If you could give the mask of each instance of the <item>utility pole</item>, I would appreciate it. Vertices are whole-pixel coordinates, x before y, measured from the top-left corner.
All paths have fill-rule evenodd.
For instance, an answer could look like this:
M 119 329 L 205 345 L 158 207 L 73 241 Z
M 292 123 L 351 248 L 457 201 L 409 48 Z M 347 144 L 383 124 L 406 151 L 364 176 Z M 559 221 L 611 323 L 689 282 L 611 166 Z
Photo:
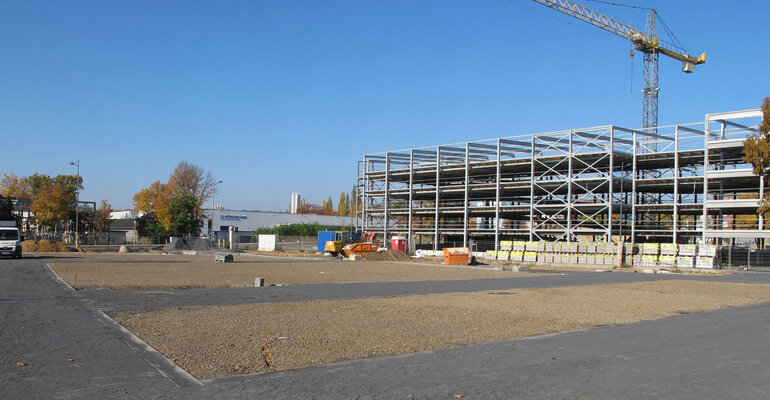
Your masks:
M 79 212 L 78 208 L 79 202 L 79 197 L 80 175 L 79 173 L 80 163 L 78 158 L 77 162 L 70 162 L 70 165 L 78 167 L 77 168 L 76 194 L 76 200 L 75 209 L 76 213 L 75 226 L 75 247 L 79 247 L 79 236 L 78 232 L 79 218 Z

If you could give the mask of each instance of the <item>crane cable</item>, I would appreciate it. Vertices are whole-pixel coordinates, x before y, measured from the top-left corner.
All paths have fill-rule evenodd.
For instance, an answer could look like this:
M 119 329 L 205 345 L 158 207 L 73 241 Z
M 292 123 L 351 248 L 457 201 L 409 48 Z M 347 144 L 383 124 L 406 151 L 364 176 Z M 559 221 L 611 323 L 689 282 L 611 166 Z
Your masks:
M 669 38 L 675 43 L 672 43 L 687 54 L 686 48 L 676 36 L 673 32 L 668 26 L 657 11 L 652 8 L 644 7 L 612 2 L 601 0 L 586 0 L 584 1 L 593 2 L 607 4 L 609 5 L 625 7 L 629 8 L 646 10 L 655 12 L 658 20 L 660 21 L 663 28 Z

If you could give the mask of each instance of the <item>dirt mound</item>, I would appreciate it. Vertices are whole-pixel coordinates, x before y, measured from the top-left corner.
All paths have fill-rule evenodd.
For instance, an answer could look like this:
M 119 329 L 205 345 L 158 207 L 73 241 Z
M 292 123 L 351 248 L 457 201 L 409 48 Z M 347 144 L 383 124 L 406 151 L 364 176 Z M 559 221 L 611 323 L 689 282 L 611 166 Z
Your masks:
M 363 255 L 363 258 L 368 261 L 391 261 L 410 260 L 410 257 L 406 254 L 400 251 L 392 250 L 383 250 L 385 251 L 380 251 L 368 253 Z
M 190 250 L 198 252 L 203 252 L 226 251 L 226 250 L 214 245 L 209 241 L 203 238 L 193 237 L 187 237 L 183 238 L 178 238 L 166 245 L 163 249 L 164 252 L 179 252 L 187 250 Z
M 30 240 L 26 240 L 22 242 L 22 252 L 71 252 L 70 248 L 65 244 L 61 242 L 55 241 L 51 241 L 43 239 L 37 242 Z

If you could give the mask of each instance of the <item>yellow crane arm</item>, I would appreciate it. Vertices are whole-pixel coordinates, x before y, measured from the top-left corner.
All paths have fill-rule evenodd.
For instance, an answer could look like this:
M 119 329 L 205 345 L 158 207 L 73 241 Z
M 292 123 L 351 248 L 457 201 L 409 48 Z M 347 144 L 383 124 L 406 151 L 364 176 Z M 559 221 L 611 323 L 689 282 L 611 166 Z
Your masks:
M 686 54 L 686 50 L 674 45 L 660 41 L 657 37 L 651 37 L 635 28 L 617 21 L 611 18 L 568 0 L 532 0 L 538 3 L 585 22 L 622 37 L 633 42 L 636 49 L 646 53 L 654 52 L 658 52 L 687 64 L 703 64 L 706 60 L 706 55 L 704 52 L 700 57 L 696 57 Z

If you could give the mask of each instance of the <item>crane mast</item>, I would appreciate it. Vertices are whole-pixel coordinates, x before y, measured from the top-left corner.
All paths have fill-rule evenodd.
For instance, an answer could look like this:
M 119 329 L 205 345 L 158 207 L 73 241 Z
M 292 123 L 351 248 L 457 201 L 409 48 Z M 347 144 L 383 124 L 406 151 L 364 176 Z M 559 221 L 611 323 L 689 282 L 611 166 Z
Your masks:
M 650 131 L 655 132 L 658 125 L 658 93 L 660 88 L 658 84 L 659 54 L 663 54 L 674 59 L 681 61 L 683 72 L 693 73 L 695 65 L 706 63 L 706 54 L 704 53 L 699 57 L 688 55 L 686 50 L 679 46 L 661 41 L 656 34 L 656 11 L 653 9 L 647 20 L 646 32 L 642 32 L 634 27 L 624 24 L 597 12 L 568 0 L 532 0 L 538 3 L 624 38 L 632 42 L 635 49 L 640 51 L 644 54 L 643 73 L 644 77 L 643 100 L 643 128 Z

